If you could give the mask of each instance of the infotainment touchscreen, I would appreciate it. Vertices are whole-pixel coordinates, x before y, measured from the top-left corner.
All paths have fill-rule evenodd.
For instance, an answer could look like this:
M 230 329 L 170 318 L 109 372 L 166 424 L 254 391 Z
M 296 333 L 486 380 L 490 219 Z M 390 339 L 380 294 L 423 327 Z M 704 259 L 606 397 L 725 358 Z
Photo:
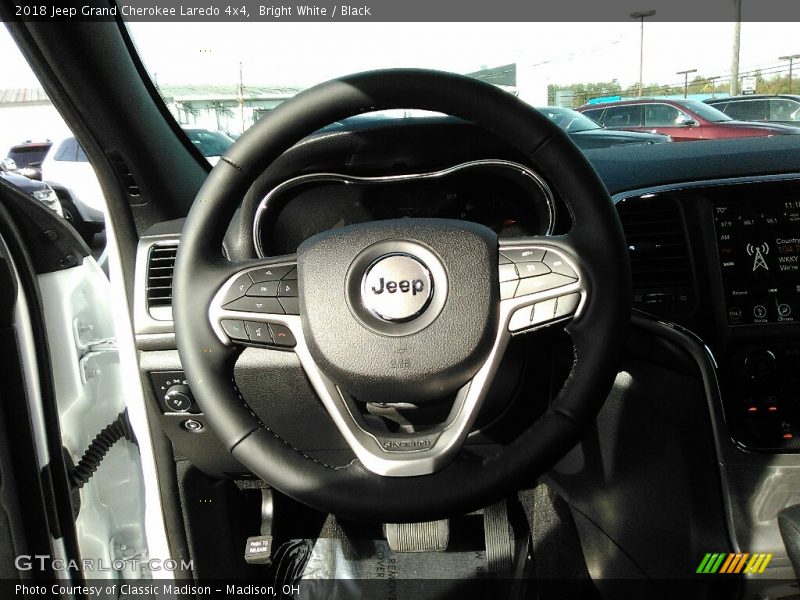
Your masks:
M 800 308 L 800 199 L 753 198 L 717 203 L 713 208 L 718 250 L 726 303 L 727 320 L 730 325 L 746 325 L 793 322 L 798 319 Z

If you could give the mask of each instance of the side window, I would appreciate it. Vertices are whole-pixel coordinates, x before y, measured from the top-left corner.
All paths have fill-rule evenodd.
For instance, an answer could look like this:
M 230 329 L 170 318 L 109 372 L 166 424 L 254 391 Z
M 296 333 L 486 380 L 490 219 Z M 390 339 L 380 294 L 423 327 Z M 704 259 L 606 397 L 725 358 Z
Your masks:
M 603 124 L 603 109 L 590 109 L 592 110 L 587 110 L 583 112 L 583 114 L 598 123 Z
M 604 118 L 604 125 L 611 128 L 618 127 L 637 127 L 642 125 L 642 105 L 632 105 L 630 106 L 619 106 L 607 108 Z
M 76 162 L 89 162 L 88 158 L 82 146 L 78 143 L 76 143 Z
M 720 103 L 715 103 L 711 105 L 714 108 L 722 112 L 727 114 L 727 107 L 728 107 L 730 103 L 728 102 L 718 102 Z
M 767 100 L 742 100 L 744 101 L 730 102 L 726 114 L 735 119 L 753 121 L 762 121 L 767 120 L 769 116 L 768 111 L 769 109 Z
M 77 154 L 78 144 L 76 138 L 68 138 L 63 141 L 61 145 L 55 153 L 53 160 L 63 162 L 77 162 Z
M 663 104 L 654 104 L 645 106 L 645 126 L 650 127 L 673 127 L 678 126 L 689 117 L 671 105 Z
M 769 116 L 770 120 L 779 121 L 795 121 L 800 120 L 800 102 L 788 99 L 775 98 L 769 100 Z

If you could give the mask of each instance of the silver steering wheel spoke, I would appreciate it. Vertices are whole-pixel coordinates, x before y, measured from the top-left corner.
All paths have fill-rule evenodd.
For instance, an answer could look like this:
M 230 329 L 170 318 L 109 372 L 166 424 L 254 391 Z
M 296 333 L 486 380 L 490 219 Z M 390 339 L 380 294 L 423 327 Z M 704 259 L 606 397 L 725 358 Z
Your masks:
M 500 317 L 490 353 L 473 378 L 457 391 L 447 418 L 437 425 L 414 433 L 378 431 L 366 421 L 357 402 L 323 373 L 309 351 L 304 335 L 298 309 L 290 312 L 298 296 L 295 257 L 286 257 L 240 270 L 228 278 L 213 299 L 209 314 L 214 331 L 223 343 L 286 349 L 295 352 L 315 391 L 342 435 L 367 470 L 383 476 L 404 477 L 431 474 L 445 467 L 459 452 L 478 414 L 511 337 L 568 321 L 580 313 L 586 301 L 588 291 L 574 252 L 567 238 L 542 237 L 525 239 L 501 245 L 499 258 L 500 288 Z

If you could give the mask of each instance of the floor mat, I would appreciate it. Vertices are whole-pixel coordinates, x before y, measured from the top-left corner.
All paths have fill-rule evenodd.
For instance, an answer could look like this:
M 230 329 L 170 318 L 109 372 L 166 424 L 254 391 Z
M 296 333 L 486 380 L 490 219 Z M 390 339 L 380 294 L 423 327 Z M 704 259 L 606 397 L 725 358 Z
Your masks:
M 352 600 L 356 599 L 429 600 L 445 598 L 473 599 L 486 598 L 524 598 L 525 581 L 522 575 L 528 549 L 527 540 L 516 543 L 515 569 L 512 573 L 494 574 L 488 573 L 485 552 L 481 550 L 413 553 L 394 553 L 385 540 L 362 540 L 354 542 L 333 538 L 319 538 L 314 544 L 309 540 L 295 540 L 276 550 L 275 557 L 278 573 L 276 590 L 287 584 L 299 585 L 299 598 L 306 600 Z

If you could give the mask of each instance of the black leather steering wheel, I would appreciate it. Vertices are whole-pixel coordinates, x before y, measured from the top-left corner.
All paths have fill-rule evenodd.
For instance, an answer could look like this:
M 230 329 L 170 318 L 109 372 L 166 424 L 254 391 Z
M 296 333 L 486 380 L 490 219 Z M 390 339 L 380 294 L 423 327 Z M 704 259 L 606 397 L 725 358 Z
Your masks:
M 278 490 L 321 510 L 357 519 L 390 522 L 429 520 L 486 506 L 545 471 L 580 439 L 582 432 L 597 413 L 613 383 L 630 313 L 630 274 L 626 246 L 616 211 L 602 182 L 566 134 L 531 107 L 498 88 L 466 77 L 434 71 L 402 69 L 361 73 L 315 86 L 284 103 L 246 132 L 214 168 L 199 193 L 185 223 L 175 266 L 173 305 L 178 351 L 198 402 L 216 434 L 239 461 Z M 571 212 L 572 228 L 568 234 L 499 241 L 494 232 L 480 225 L 453 220 L 411 219 L 372 222 L 328 231 L 304 241 L 296 255 L 234 263 L 222 257 L 221 246 L 228 224 L 252 182 L 280 155 L 305 136 L 334 121 L 365 112 L 392 108 L 427 109 L 461 117 L 497 135 L 516 147 Z M 528 430 L 494 456 L 480 457 L 462 449 L 510 336 L 555 324 L 566 327 L 575 348 L 572 370 L 551 406 Z M 258 419 L 236 389 L 232 367 L 243 345 L 266 345 L 296 352 L 310 383 L 357 458 L 345 466 L 326 465 L 296 449 Z M 412 433 L 373 431 L 359 412 L 360 402 L 431 404 L 447 397 L 453 403 L 446 420 L 435 427 Z

